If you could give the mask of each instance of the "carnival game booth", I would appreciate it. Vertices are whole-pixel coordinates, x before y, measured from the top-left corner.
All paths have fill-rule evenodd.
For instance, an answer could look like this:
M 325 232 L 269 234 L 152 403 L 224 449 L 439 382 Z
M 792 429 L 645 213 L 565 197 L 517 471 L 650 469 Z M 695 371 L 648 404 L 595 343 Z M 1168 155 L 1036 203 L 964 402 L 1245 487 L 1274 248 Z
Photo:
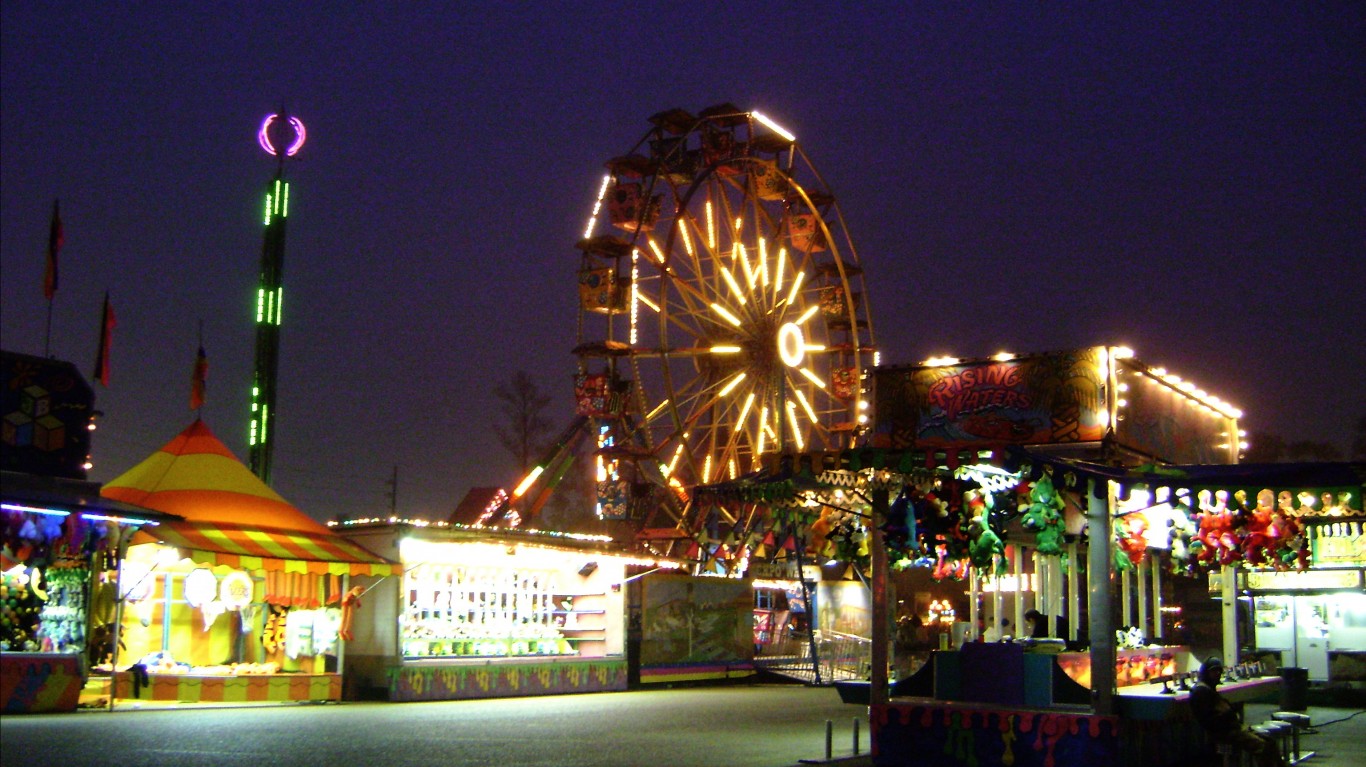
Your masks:
M 257 478 L 219 441 L 202 421 L 197 420 L 157 452 L 103 487 L 103 496 L 174 514 L 184 518 L 138 534 L 129 548 L 119 580 L 121 648 L 104 670 L 112 672 L 113 702 L 204 703 L 272 703 L 341 700 L 343 687 L 342 669 L 347 637 L 360 601 L 350 579 L 397 573 L 397 566 L 340 537 L 293 506 Z
M 889 505 L 888 559 L 923 553 L 926 543 L 949 563 L 966 549 L 965 584 L 970 592 L 972 634 L 958 650 L 939 652 L 891 697 L 874 672 L 871 713 L 875 764 L 934 764 L 1013 763 L 1019 765 L 1180 764 L 1212 754 L 1191 715 L 1183 680 L 1209 648 L 1191 648 L 1164 638 L 1173 575 L 1223 566 L 1215 550 L 1194 543 L 1191 520 L 1221 521 L 1214 494 L 1206 511 L 1198 488 L 1155 482 L 1171 464 L 1224 464 L 1236 461 L 1240 442 L 1236 409 L 1161 368 L 1146 366 L 1121 347 L 1095 348 L 970 360 L 946 359 L 876 371 L 876 445 L 891 451 L 914 451 L 952 471 L 959 484 L 914 488 L 910 515 L 898 515 L 896 500 Z M 1234 701 L 1275 694 L 1282 680 L 1246 666 L 1221 692 Z M 988 459 L 1010 487 L 964 484 L 958 475 L 965 455 Z M 1224 657 L 1229 668 L 1239 668 L 1232 608 L 1225 610 Z M 1047 615 L 1041 638 L 1019 637 L 1026 608 L 1031 606 Z M 943 532 L 945 518 L 959 525 Z M 983 642 L 982 623 L 994 641 Z M 897 545 L 919 539 L 922 547 Z
M 1250 624 L 1238 638 L 1240 647 L 1253 646 L 1256 658 L 1288 668 L 1287 679 L 1326 684 L 1339 689 L 1354 689 L 1359 701 L 1366 676 L 1366 515 L 1362 502 L 1366 463 L 1247 464 L 1236 467 L 1189 467 L 1186 480 L 1216 499 L 1231 499 L 1234 517 L 1247 520 L 1232 532 L 1239 533 L 1242 543 L 1234 552 L 1238 566 L 1234 591 L 1250 610 Z M 1211 576 L 1209 591 L 1222 597 L 1222 580 Z
M 5 351 L 0 352 L 0 515 L 0 713 L 70 711 L 77 707 L 89 660 L 99 661 L 111 645 L 116 561 L 133 532 L 176 518 L 165 514 L 99 497 L 99 484 L 86 480 L 95 415 L 93 391 L 73 364 L 63 361 Z
M 366 580 L 365 614 L 353 627 L 354 636 L 346 658 L 346 670 L 363 696 L 399 701 L 438 700 L 626 690 L 627 685 L 626 596 L 629 580 L 659 569 L 673 569 L 677 564 L 622 553 L 609 537 L 432 522 L 375 519 L 342 521 L 333 528 L 352 542 L 401 563 L 402 576 Z
M 112 646 L 118 557 L 135 532 L 178 519 L 173 516 L 99 497 L 97 483 L 8 472 L 0 480 L 0 536 L 4 536 L 0 551 L 0 713 L 34 713 L 76 710 L 89 666 L 105 657 Z

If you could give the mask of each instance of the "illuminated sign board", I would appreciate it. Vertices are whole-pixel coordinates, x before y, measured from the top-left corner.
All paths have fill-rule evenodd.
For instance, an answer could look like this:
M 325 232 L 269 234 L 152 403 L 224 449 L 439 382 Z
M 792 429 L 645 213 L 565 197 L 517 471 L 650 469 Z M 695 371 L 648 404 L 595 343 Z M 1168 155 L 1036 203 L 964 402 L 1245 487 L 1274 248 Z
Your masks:
M 1246 574 L 1246 588 L 1259 591 L 1295 591 L 1349 589 L 1359 589 L 1361 585 L 1361 570 L 1313 570 L 1301 572 L 1281 571 L 1250 572 Z
M 1161 377 L 1131 360 L 1122 359 L 1116 361 L 1117 411 L 1116 438 L 1119 443 L 1170 463 L 1181 464 L 1232 464 L 1237 453 L 1237 421 L 1191 394 L 1201 391 L 1188 382 L 1169 376 Z
M 1098 441 L 1104 437 L 1108 421 L 1101 346 L 1077 350 L 965 362 L 948 361 L 944 364 L 878 369 L 875 374 L 876 398 L 876 445 L 894 448 L 949 446 L 964 447 L 1010 444 L 1059 444 Z

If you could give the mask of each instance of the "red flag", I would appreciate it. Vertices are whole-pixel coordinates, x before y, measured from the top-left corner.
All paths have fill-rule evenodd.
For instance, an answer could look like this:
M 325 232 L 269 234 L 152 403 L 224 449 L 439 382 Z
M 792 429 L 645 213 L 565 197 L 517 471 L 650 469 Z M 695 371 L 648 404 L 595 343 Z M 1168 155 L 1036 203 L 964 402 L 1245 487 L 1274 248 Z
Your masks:
M 100 338 L 97 359 L 95 365 L 94 378 L 104 386 L 108 388 L 110 375 L 110 353 L 113 329 L 116 325 L 116 319 L 109 298 L 108 290 L 105 293 Z
M 44 280 L 44 294 L 47 300 L 52 300 L 58 287 L 59 280 L 58 261 L 59 252 L 64 244 L 64 231 L 59 212 L 59 201 L 54 199 L 54 206 L 50 226 Z
M 201 343 L 198 350 L 192 373 L 192 383 L 190 399 L 190 409 L 195 410 L 202 408 L 205 402 L 205 395 L 207 372 L 207 360 L 204 348 Z

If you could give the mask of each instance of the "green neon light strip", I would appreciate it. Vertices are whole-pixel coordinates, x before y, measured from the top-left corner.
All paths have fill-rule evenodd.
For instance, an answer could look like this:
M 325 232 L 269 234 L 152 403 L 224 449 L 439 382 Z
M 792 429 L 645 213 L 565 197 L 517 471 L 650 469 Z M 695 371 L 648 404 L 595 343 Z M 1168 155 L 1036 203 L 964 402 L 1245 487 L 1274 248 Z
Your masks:
M 258 324 L 264 321 L 265 317 L 265 288 L 258 288 L 258 297 L 256 315 L 256 321 Z
M 280 326 L 282 323 L 283 287 L 279 287 L 276 292 L 275 307 L 275 325 Z
M 269 225 L 272 213 L 273 199 L 272 195 L 268 193 L 265 199 L 264 224 Z
M 289 192 L 289 186 L 286 182 L 284 185 L 283 206 L 282 217 L 288 217 Z

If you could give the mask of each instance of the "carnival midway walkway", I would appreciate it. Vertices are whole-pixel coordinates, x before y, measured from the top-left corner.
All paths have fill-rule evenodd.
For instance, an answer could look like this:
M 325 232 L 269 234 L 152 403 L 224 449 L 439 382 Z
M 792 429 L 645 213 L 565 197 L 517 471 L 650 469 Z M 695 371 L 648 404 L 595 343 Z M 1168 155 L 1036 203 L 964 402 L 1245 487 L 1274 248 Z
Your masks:
M 864 749 L 867 741 L 866 708 L 843 704 L 834 688 L 793 685 L 748 684 L 715 687 L 429 703 L 344 703 L 245 708 L 194 708 L 0 717 L 0 750 L 4 765 L 83 767 L 261 767 L 292 766 L 417 767 L 483 765 L 502 767 L 784 767 L 824 755 L 826 719 L 836 722 L 838 756 L 850 754 L 852 721 L 860 718 Z
M 62 765 L 66 767 L 228 767 L 299 766 L 414 767 L 482 765 L 501 767 L 794 767 L 824 761 L 826 721 L 833 722 L 832 766 L 859 767 L 869 766 L 866 708 L 841 703 L 835 689 L 788 685 L 748 684 L 717 687 L 433 703 L 356 703 L 239 708 L 194 708 L 0 717 L 0 751 L 5 765 Z M 1304 737 L 1302 747 L 1318 753 L 1305 767 L 1366 767 L 1366 714 L 1359 709 L 1309 707 L 1317 732 Z M 1269 704 L 1248 704 L 1247 721 L 1264 721 L 1276 707 Z M 852 757 L 853 721 L 859 721 L 861 756 Z

